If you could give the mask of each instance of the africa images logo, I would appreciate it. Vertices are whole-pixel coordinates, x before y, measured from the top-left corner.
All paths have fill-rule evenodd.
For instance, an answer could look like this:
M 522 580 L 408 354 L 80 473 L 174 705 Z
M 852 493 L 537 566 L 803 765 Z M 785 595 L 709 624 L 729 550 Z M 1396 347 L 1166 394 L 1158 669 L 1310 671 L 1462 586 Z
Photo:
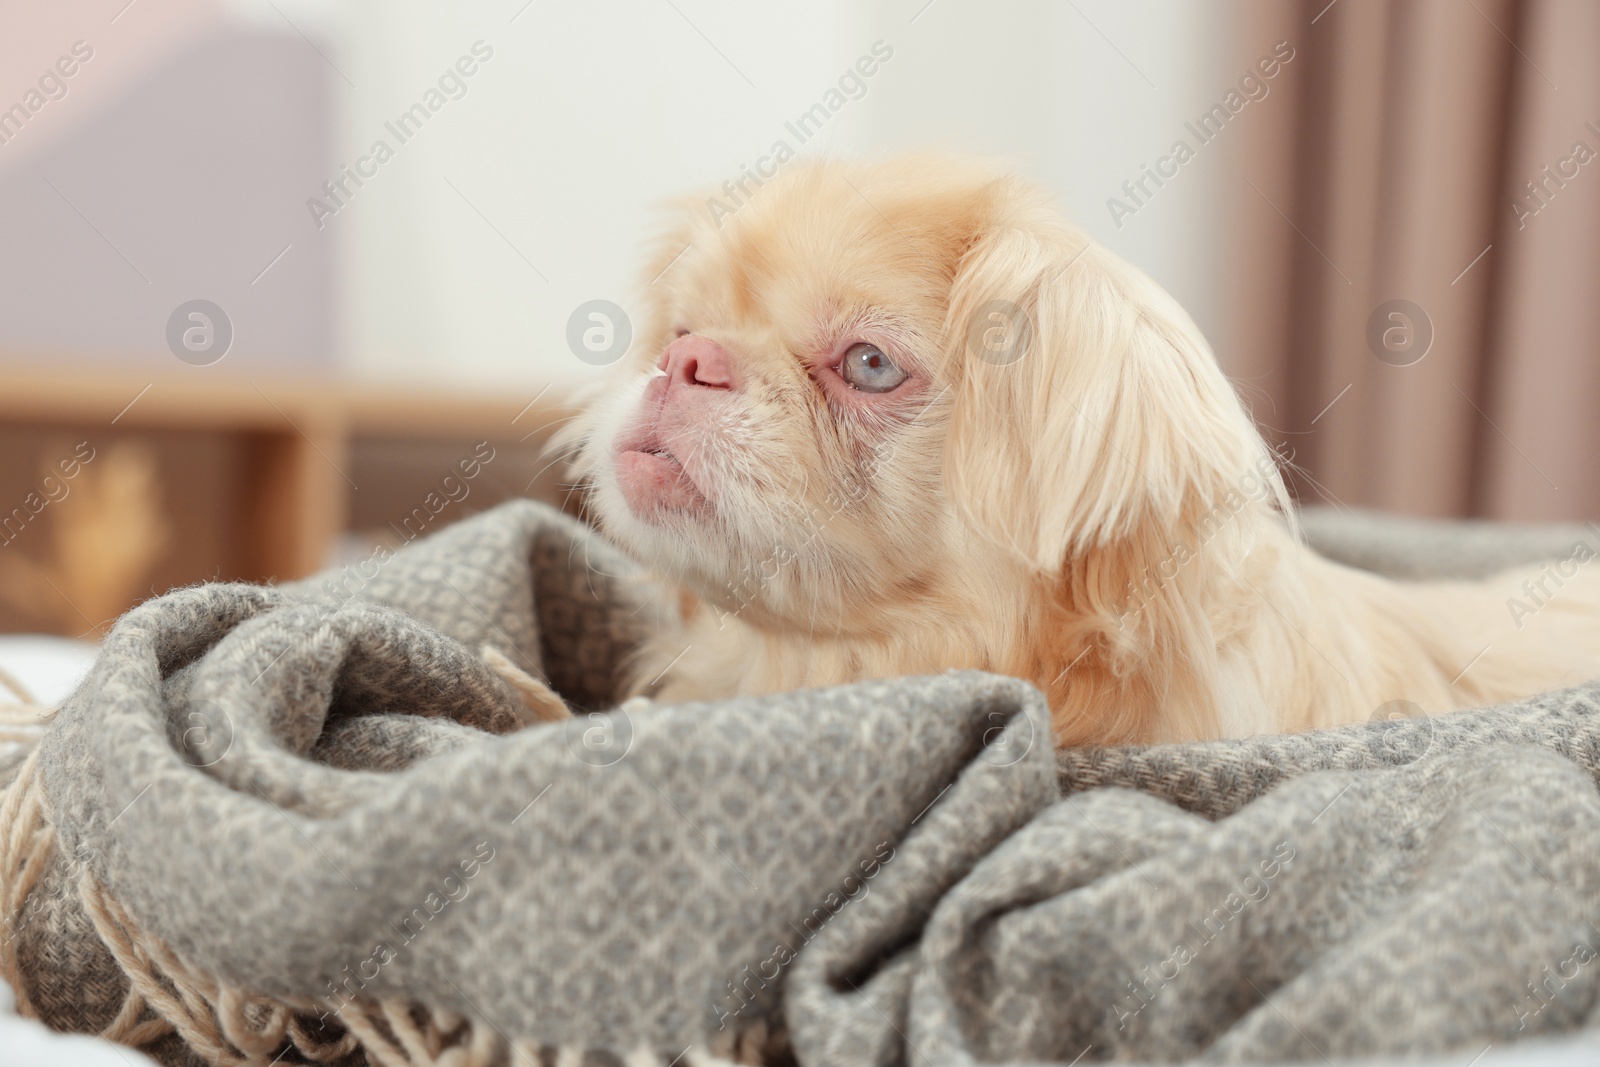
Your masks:
M 20 101 L 0 110 L 0 145 L 5 145 L 21 133 L 25 125 L 48 104 L 65 98 L 71 90 L 68 82 L 95 54 L 93 47 L 82 39 L 73 43 L 69 54 L 62 55 L 38 77 L 35 87 L 31 87 L 23 93 Z
M 1198 149 L 1216 139 L 1233 119 L 1245 110 L 1248 104 L 1266 99 L 1270 92 L 1270 83 L 1297 54 L 1287 40 L 1276 43 L 1272 53 L 1262 57 L 1238 79 L 1237 87 L 1229 89 L 1221 100 L 1193 122 L 1185 122 L 1185 129 L 1195 138 L 1192 146 L 1187 138 L 1176 139 L 1168 154 L 1156 159 L 1154 166 L 1142 163 L 1140 175 L 1122 183 L 1124 198 L 1114 196 L 1107 199 L 1107 208 L 1117 228 L 1121 229 L 1125 220 L 1146 206 L 1166 181 L 1177 177 L 1183 167 L 1196 157 Z
M 338 174 L 324 183 L 322 190 L 326 198 L 312 197 L 306 201 L 313 222 L 320 231 L 326 224 L 326 219 L 340 212 L 368 180 L 377 176 L 381 166 L 396 156 L 397 147 L 405 145 L 420 132 L 424 125 L 451 100 L 460 100 L 469 93 L 468 81 L 494 56 L 494 49 L 482 39 L 471 45 L 471 55 L 463 55 L 440 75 L 435 86 L 426 89 L 419 100 L 383 126 L 396 143 L 392 146 L 386 138 L 375 139 L 366 155 L 357 158 L 353 164 L 341 164 Z
M 787 137 L 775 140 L 768 153 L 757 158 L 752 165 L 741 165 L 739 177 L 725 181 L 721 188 L 722 196 L 712 196 L 705 201 L 707 213 L 718 228 L 752 199 L 756 191 L 777 175 L 781 167 L 798 155 L 796 145 L 803 145 L 816 136 L 830 119 L 844 108 L 848 101 L 861 99 L 868 91 L 868 80 L 894 56 L 894 48 L 883 40 L 878 40 L 870 47 L 870 54 L 860 56 L 853 65 L 845 70 L 834 86 L 827 89 L 821 99 L 783 127 L 795 139 L 793 146 Z

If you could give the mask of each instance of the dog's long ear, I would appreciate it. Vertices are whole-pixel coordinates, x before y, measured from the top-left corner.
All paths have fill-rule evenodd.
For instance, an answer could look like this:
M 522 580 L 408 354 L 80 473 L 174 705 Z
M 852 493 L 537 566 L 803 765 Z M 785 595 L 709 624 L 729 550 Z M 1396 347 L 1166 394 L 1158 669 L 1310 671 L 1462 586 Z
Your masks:
M 979 232 L 956 268 L 946 334 L 963 350 L 947 354 L 955 371 L 945 470 L 951 494 L 973 527 L 1041 572 L 1057 573 L 1076 555 L 1113 546 L 1166 541 L 1169 550 L 1233 492 L 1285 507 L 1287 500 L 1272 458 L 1195 326 L 1174 300 L 1140 272 L 1040 212 Z

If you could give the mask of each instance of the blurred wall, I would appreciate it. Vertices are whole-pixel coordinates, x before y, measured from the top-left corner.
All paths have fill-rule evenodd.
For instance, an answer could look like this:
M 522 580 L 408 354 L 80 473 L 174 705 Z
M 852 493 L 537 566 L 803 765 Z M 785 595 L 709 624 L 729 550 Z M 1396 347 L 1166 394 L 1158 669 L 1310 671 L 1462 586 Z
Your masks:
M 222 310 L 209 316 L 208 337 L 230 372 L 325 373 L 332 366 L 337 286 L 330 243 L 302 237 L 295 196 L 323 173 L 329 132 L 327 77 L 315 49 L 294 33 L 248 31 L 205 12 L 128 8 L 114 24 L 97 19 L 62 23 L 55 8 L 26 35 L 30 43 L 50 42 L 51 51 L 29 48 L 26 82 L 0 85 L 0 134 L 0 294 L 0 347 L 12 362 L 54 368 L 101 365 L 142 373 L 178 369 L 168 339 L 173 321 L 192 326 L 186 306 L 201 299 Z M 153 17 L 170 18 L 170 38 L 116 32 Z
M 232 11 L 266 28 L 291 20 L 324 45 L 339 117 L 330 166 L 357 165 L 382 140 L 395 151 L 332 215 L 303 219 L 305 237 L 331 236 L 340 252 L 346 294 L 340 348 L 351 372 L 364 378 L 492 387 L 580 381 L 602 372 L 573 357 L 566 343 L 566 321 L 579 304 L 601 297 L 628 307 L 662 198 L 735 179 L 782 139 L 802 153 L 868 154 L 927 147 L 1004 156 L 1055 190 L 1081 225 L 1169 285 L 1207 328 L 1214 322 L 1215 287 L 1208 249 L 1220 224 L 1212 205 L 1217 160 L 1200 159 L 1136 217 L 1114 224 L 1106 201 L 1165 150 L 1189 113 L 1227 87 L 1216 45 L 1225 28 L 1209 12 L 1172 0 L 1130 5 L 1109 0 L 978 5 L 953 0 L 751 5 L 722 0 L 629 0 L 601 5 L 505 2 L 292 4 L 235 0 Z M 804 145 L 785 126 L 819 102 L 875 43 L 892 53 Z M 402 143 L 389 128 L 444 77 L 442 106 Z
M 44 6 L 4 0 L 1 101 L 19 95 L 79 40 L 94 51 L 68 85 L 0 149 L 0 221 L 18 239 L 0 253 L 0 282 L 14 304 L 0 326 L 0 352 L 10 361 L 98 360 L 164 365 L 167 316 L 186 299 L 212 299 L 237 321 L 227 371 L 336 369 L 362 380 L 479 389 L 577 382 L 601 373 L 568 351 L 566 321 L 581 303 L 602 297 L 628 307 L 662 199 L 735 179 L 782 140 L 799 153 L 870 154 L 929 147 L 1004 157 L 1054 190 L 1082 226 L 1170 286 L 1208 330 L 1214 325 L 1215 160 L 1199 159 L 1135 216 L 1113 219 L 1107 203 L 1180 133 L 1184 119 L 1225 85 L 1218 19 L 1179 0 L 1020 2 L 991 8 L 952 0 L 833 0 L 809 5 L 741 5 L 728 0 L 628 0 L 600 5 L 498 0 L 437 4 L 411 0 L 84 0 Z M 822 101 L 843 101 L 804 143 L 789 128 Z M 872 77 L 854 80 L 851 66 L 875 50 L 883 57 Z
M 65 89 L 40 112 L 40 121 L 28 121 L 26 135 L 0 143 L 0 172 L 69 135 L 80 123 L 117 98 L 125 86 L 222 23 L 226 14 L 218 0 L 139 0 L 139 17 L 131 17 L 127 0 L 67 0 L 57 3 L 37 3 L 30 0 L 0 0 L 0 97 L 6 108 L 18 101 L 80 39 L 96 51 L 93 60 L 65 80 Z

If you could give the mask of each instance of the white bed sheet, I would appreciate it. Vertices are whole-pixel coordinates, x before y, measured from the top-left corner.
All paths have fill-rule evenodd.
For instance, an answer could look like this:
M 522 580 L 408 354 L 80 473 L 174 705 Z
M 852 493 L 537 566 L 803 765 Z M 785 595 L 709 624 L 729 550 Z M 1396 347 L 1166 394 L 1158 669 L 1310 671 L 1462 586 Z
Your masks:
M 98 646 L 90 642 L 52 636 L 0 634 L 0 667 L 23 684 L 39 703 L 49 706 L 62 701 L 82 679 L 92 663 Z M 8 699 L 5 691 L 0 688 L 0 700 Z

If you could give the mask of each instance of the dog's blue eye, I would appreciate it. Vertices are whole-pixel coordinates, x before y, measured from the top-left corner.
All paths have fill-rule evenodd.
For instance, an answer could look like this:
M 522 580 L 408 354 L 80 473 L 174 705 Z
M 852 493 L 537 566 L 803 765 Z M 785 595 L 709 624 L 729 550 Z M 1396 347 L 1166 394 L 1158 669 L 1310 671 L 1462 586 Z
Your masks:
M 907 379 L 908 375 L 877 347 L 867 343 L 858 343 L 847 350 L 838 368 L 838 373 L 852 387 L 862 392 L 880 393 L 892 390 Z

